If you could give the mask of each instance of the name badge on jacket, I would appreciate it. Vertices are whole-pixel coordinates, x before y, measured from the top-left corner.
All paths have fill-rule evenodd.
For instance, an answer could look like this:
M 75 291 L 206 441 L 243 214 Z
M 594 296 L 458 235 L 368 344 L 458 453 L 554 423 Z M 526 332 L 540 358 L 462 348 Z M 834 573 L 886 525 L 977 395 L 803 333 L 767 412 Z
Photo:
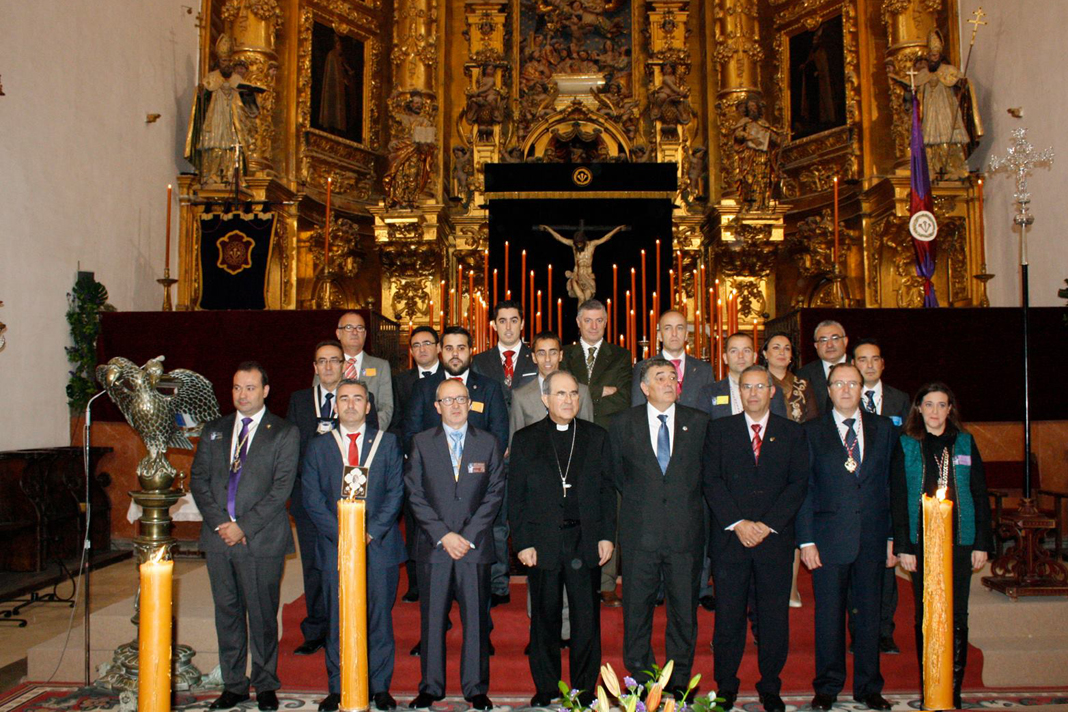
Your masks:
M 484 409 L 484 403 L 480 401 L 471 401 L 471 410 L 472 410 L 478 413 L 482 413 Z
M 364 376 L 368 377 L 372 377 L 376 376 L 377 372 L 376 368 L 368 368 L 364 370 Z
M 485 463 L 469 463 L 468 468 L 468 474 L 481 474 L 486 472 L 486 467 Z
M 715 402 L 716 405 L 730 405 L 730 395 L 720 395 L 716 397 Z

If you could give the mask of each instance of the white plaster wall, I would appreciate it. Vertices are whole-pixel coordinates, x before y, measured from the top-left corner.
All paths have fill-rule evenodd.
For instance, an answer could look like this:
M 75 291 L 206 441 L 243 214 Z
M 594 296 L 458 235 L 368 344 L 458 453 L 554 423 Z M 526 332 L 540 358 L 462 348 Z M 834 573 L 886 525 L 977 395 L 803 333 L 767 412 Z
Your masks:
M 960 0 L 962 53 L 966 55 L 972 27 L 967 21 L 977 7 L 982 6 L 988 25 L 980 27 L 968 72 L 978 91 L 986 137 L 970 161 L 972 167 L 986 169 L 989 156 L 1005 157 L 1013 128 L 1026 128 L 1029 141 L 1038 149 L 1053 147 L 1057 157 L 1050 169 L 1038 168 L 1029 182 L 1035 221 L 1028 237 L 1031 305 L 1038 306 L 1061 306 L 1065 302 L 1056 296 L 1068 277 L 1068 217 L 1068 130 L 1068 44 L 1063 33 L 1068 25 L 1068 0 Z M 986 185 L 986 225 L 988 270 L 997 276 L 988 286 L 992 306 L 1020 306 L 1019 236 L 1012 222 L 1014 179 L 1000 174 L 989 176 Z M 1020 120 L 1008 115 L 1007 108 L 1024 107 Z
M 166 187 L 187 166 L 180 156 L 194 81 L 196 45 L 195 11 L 188 15 L 182 4 L 199 8 L 197 0 L 0 0 L 0 72 L 6 96 L 0 97 L 0 301 L 0 320 L 8 325 L 8 345 L 0 354 L 0 450 L 68 444 L 69 422 L 65 393 L 68 365 L 63 347 L 69 344 L 65 299 L 79 268 L 95 272 L 119 310 L 159 309 L 163 290 L 153 281 L 163 275 Z M 162 114 L 156 123 L 146 124 L 147 113 Z

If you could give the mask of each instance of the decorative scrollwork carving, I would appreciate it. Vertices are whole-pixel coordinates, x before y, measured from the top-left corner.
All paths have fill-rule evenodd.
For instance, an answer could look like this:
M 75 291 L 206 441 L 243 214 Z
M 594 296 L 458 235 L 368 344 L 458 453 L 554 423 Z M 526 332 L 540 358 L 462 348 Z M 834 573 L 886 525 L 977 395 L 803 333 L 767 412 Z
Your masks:
M 744 222 L 736 217 L 729 225 L 735 239 L 731 241 L 720 240 L 714 243 L 712 248 L 720 273 L 729 276 L 768 278 L 773 269 L 780 244 L 771 240 L 773 230 L 770 224 Z
M 414 321 L 429 315 L 428 294 L 427 282 L 426 278 L 396 279 L 396 286 L 392 288 L 391 301 L 392 308 L 396 319 L 401 321 L 406 320 Z
M 334 273 L 347 278 L 356 277 L 366 258 L 366 251 L 361 244 L 361 236 L 357 224 L 345 218 L 334 218 L 330 229 L 330 267 Z M 317 227 L 311 231 L 308 240 L 308 251 L 312 255 L 315 272 L 323 266 L 324 250 L 323 228 Z
M 739 317 L 767 318 L 767 301 L 762 287 L 764 279 L 732 279 L 730 283 L 731 287 L 737 294 L 738 311 Z

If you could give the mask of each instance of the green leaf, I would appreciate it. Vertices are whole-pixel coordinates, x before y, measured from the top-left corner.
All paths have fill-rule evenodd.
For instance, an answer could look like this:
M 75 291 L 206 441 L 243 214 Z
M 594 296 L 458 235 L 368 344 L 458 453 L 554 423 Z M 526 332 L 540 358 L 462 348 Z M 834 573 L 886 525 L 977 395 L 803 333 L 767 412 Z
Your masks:
M 562 680 L 558 681 L 558 688 L 566 699 L 568 696 L 570 689 L 568 685 Z

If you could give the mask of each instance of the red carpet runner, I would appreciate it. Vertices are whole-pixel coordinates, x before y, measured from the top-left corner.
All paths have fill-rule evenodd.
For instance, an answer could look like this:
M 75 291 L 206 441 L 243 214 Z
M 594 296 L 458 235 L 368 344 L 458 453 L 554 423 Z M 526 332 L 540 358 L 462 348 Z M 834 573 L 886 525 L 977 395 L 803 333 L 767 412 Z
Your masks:
M 532 695 L 534 691 L 527 659 L 523 652 L 529 637 L 529 622 L 525 614 L 526 584 L 512 583 L 510 604 L 493 608 L 495 656 L 491 658 L 490 695 Z M 790 611 L 791 650 L 782 678 L 784 694 L 809 693 L 814 672 L 815 649 L 811 576 L 802 567 L 799 584 L 804 607 Z M 311 656 L 296 656 L 291 653 L 301 642 L 299 624 L 304 615 L 304 601 L 302 597 L 283 608 L 283 634 L 280 646 L 279 673 L 284 689 L 326 690 L 326 677 L 323 651 Z M 895 639 L 902 652 L 898 655 L 881 655 L 881 666 L 887 692 L 918 691 L 919 676 L 912 622 L 914 614 L 911 585 L 899 577 L 899 604 L 895 618 Z M 417 691 L 420 675 L 419 658 L 407 654 L 419 637 L 419 604 L 399 601 L 407 584 L 402 565 L 398 597 L 393 613 L 397 654 L 392 690 L 403 705 Z M 703 674 L 701 691 L 713 690 L 713 654 L 710 648 L 715 614 L 698 609 L 699 631 L 693 672 Z M 602 660 L 611 664 L 622 676 L 622 610 L 602 608 Z M 448 695 L 459 695 L 459 653 L 462 636 L 458 610 L 454 607 L 452 617 L 454 627 L 448 634 Z M 755 648 L 750 637 L 739 674 L 742 694 L 751 694 L 759 677 Z M 964 686 L 966 690 L 982 689 L 982 654 L 971 646 Z M 663 664 L 664 608 L 659 607 L 654 618 L 653 642 L 659 664 Z M 848 655 L 849 672 L 843 697 L 847 697 L 851 688 L 852 664 Z M 566 650 L 562 667 L 566 680 L 568 673 Z

